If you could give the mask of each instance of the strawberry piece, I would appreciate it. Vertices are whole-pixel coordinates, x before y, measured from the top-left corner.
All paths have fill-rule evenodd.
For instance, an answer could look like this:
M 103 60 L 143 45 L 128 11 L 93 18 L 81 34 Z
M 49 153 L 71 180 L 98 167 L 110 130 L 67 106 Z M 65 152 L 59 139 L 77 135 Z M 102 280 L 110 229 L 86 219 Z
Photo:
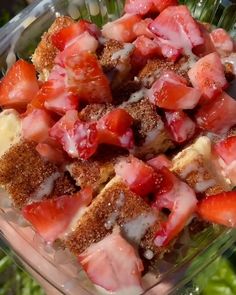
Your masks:
M 48 112 L 42 109 L 34 109 L 28 113 L 22 120 L 22 127 L 23 137 L 28 140 L 31 140 L 37 142 L 42 142 L 46 141 L 49 137 L 49 131 L 52 126 L 53 126 L 54 122 L 50 115 L 49 116 Z
M 213 30 L 210 34 L 211 39 L 215 47 L 220 54 L 227 54 L 227 55 L 233 52 L 234 46 L 234 45 L 233 41 L 231 37 L 224 29 L 220 28 Z
M 170 6 L 174 6 L 178 5 L 178 1 L 176 0 L 152 0 L 154 7 L 158 10 L 156 11 L 161 12 L 165 9 Z
M 76 57 L 78 55 L 83 51 L 88 51 L 92 53 L 95 53 L 97 49 L 99 44 L 96 38 L 92 36 L 86 31 L 85 32 L 78 36 L 76 40 L 76 41 L 71 44 L 70 44 L 61 52 L 57 55 L 55 59 L 55 63 L 63 67 L 66 62 L 67 59 Z
M 147 161 L 147 164 L 154 168 L 155 170 L 159 170 L 163 168 L 164 167 L 168 168 L 168 169 L 172 167 L 172 162 L 163 154 L 161 154 L 157 156 L 156 157 L 151 159 Z
M 81 20 L 76 23 L 62 29 L 58 32 L 54 33 L 51 37 L 52 42 L 56 48 L 57 48 L 61 51 L 62 51 L 69 45 L 75 42 L 80 35 L 85 32 L 88 32 L 89 34 L 97 39 L 101 36 L 101 32 L 97 26 L 96 25 L 85 20 Z
M 23 60 L 18 60 L 9 70 L 6 75 L 2 80 L 0 86 L 0 105 L 4 107 L 11 108 L 15 108 L 19 110 L 24 109 L 27 105 L 37 93 L 39 89 L 39 86 L 37 80 L 36 73 L 35 69 L 33 65 Z
M 207 102 L 221 93 L 223 89 L 227 88 L 227 82 L 224 73 L 224 69 L 219 56 L 217 53 L 211 53 L 198 60 L 192 67 L 189 71 L 188 75 L 193 86 L 201 91 L 204 98 L 201 103 Z
M 143 197 L 147 195 L 155 190 L 155 181 L 154 172 L 153 168 L 147 165 L 142 161 L 132 156 L 128 158 L 125 158 L 115 165 L 115 170 L 116 174 L 122 178 L 133 192 Z
M 117 109 L 104 116 L 97 122 L 83 122 L 79 120 L 72 113 L 72 120 L 70 119 L 69 125 L 67 121 L 70 114 L 66 114 L 60 121 L 56 123 L 50 131 L 50 136 L 61 144 L 66 152 L 73 158 L 78 158 L 87 159 L 95 153 L 99 144 L 109 144 L 119 146 L 125 148 L 132 148 L 134 140 L 133 137 L 133 132 L 130 127 L 133 121 L 132 117 L 125 111 L 120 109 Z
M 125 12 L 128 13 L 134 14 L 145 15 L 150 12 L 153 13 L 157 13 L 162 11 L 168 7 L 168 6 L 177 5 L 178 3 L 178 1 L 174 0 L 126 0 L 125 7 Z
M 94 154 L 97 148 L 98 143 L 97 134 L 96 123 L 91 123 L 81 122 L 78 118 L 78 113 L 75 111 L 69 111 L 51 128 L 50 132 L 50 136 L 61 144 L 63 148 L 68 154 L 71 158 L 79 158 L 79 157 L 87 159 L 93 154 Z
M 126 0 L 125 7 L 124 9 L 126 13 L 135 14 L 144 15 L 148 13 L 151 9 L 153 6 L 153 1 L 151 0 Z
M 79 55 L 68 57 L 65 62 L 65 66 L 67 71 L 67 77 L 68 89 L 70 90 L 82 100 L 89 103 L 99 103 L 110 102 L 112 101 L 112 97 L 108 79 L 103 72 L 101 66 L 98 61 L 95 55 L 88 52 L 81 52 Z
M 165 193 L 157 193 L 155 203 L 154 201 L 153 206 L 159 210 L 166 208 L 171 211 L 170 215 L 168 216 L 168 220 L 161 225 L 161 229 L 157 233 L 154 242 L 158 247 L 167 246 L 183 229 L 190 218 L 191 218 L 197 207 L 197 199 L 195 194 L 193 190 L 185 183 L 176 178 L 172 173 L 173 189 Z
M 65 78 L 61 77 L 57 80 L 49 80 L 43 84 L 32 104 L 34 105 L 42 103 L 45 108 L 50 111 L 52 111 L 61 115 L 65 114 L 67 111 L 72 110 L 76 110 L 78 107 L 79 102 L 78 100 L 78 96 L 75 95 L 68 90 L 66 89 L 65 82 Z
M 191 87 L 186 86 L 183 82 L 183 78 L 170 71 L 166 71 L 153 85 L 151 89 L 148 92 L 148 97 L 151 102 L 162 108 L 173 110 L 191 109 L 196 106 L 201 96 L 201 94 L 198 90 Z
M 99 122 L 99 130 L 105 129 L 111 132 L 113 132 L 119 135 L 123 135 L 132 124 L 133 123 L 133 119 L 129 114 L 128 112 L 123 109 L 120 109 L 118 108 L 110 112 L 102 118 Z
M 145 18 L 147 19 L 143 19 L 139 22 L 134 25 L 133 30 L 135 34 L 137 37 L 141 36 L 145 36 L 149 38 L 154 38 L 157 36 L 151 32 L 148 27 L 149 25 L 153 20 L 150 18 Z
M 134 157 L 130 156 L 129 158 L 125 158 L 115 165 L 115 170 L 116 174 L 122 178 L 133 192 L 142 197 L 146 196 L 150 193 L 157 192 L 161 193 L 168 192 L 172 187 L 172 175 L 167 169 L 163 168 L 156 171 L 150 166 L 146 164 L 142 161 Z
M 141 259 L 137 255 L 135 249 L 118 233 L 114 232 L 97 243 L 93 244 L 77 257 L 80 263 L 90 279 L 94 284 L 103 288 L 110 292 L 121 292 L 128 289 L 135 286 L 135 290 L 138 289 L 140 294 L 143 292 L 141 285 L 141 273 L 144 268 Z
M 85 207 L 91 203 L 92 199 L 92 191 L 90 188 L 86 188 L 73 195 L 66 195 L 33 203 L 24 207 L 22 211 L 24 218 L 30 222 L 36 230 L 43 238 L 46 241 L 51 243 L 55 241 L 58 237 L 66 231 L 72 220 L 79 210 Z
M 212 195 L 205 198 L 199 202 L 197 212 L 202 219 L 215 223 L 224 225 L 230 227 L 236 227 L 236 194 L 235 190 L 230 192 L 224 192 L 216 195 Z
M 198 111 L 196 115 L 196 120 L 199 127 L 205 130 L 217 133 L 222 134 L 226 133 L 230 128 L 236 124 L 236 101 L 231 97 L 227 94 L 223 92 L 221 95 L 212 102 L 205 105 L 201 107 Z
M 182 49 L 188 55 L 193 47 L 203 44 L 204 41 L 201 35 L 198 25 L 192 17 L 187 7 L 183 5 L 177 6 L 170 6 L 160 13 L 157 17 L 149 26 L 149 28 L 153 33 L 162 38 L 170 41 L 171 45 L 179 49 Z
M 39 153 L 41 157 L 47 161 L 52 162 L 57 164 L 61 164 L 66 162 L 66 159 L 64 153 L 60 149 L 53 146 L 47 143 L 39 143 L 36 147 L 37 152 Z
M 118 41 L 128 43 L 134 41 L 136 37 L 134 30 L 135 25 L 141 21 L 141 17 L 137 15 L 133 14 L 125 14 L 124 16 L 112 22 L 110 22 L 103 26 L 102 32 L 103 36 L 109 39 L 114 39 Z
M 229 137 L 215 144 L 214 149 L 217 154 L 223 159 L 226 164 L 230 164 L 232 162 L 236 160 L 236 136 L 231 136 L 233 137 Z
M 167 43 L 163 42 L 164 40 L 156 38 L 152 40 L 145 36 L 139 36 L 134 43 L 136 50 L 135 54 L 137 54 L 141 55 L 141 58 L 145 58 L 147 60 L 151 58 L 158 57 L 165 57 L 169 60 L 174 61 L 178 60 L 177 59 L 180 55 L 180 51 Z
M 187 114 L 182 111 L 166 111 L 165 113 L 165 117 L 166 127 L 170 134 L 172 139 L 176 142 L 181 143 L 185 142 L 193 137 L 196 131 L 196 126 L 195 122 L 193 122 Z
M 194 54 L 195 54 L 198 56 L 202 57 L 211 53 L 215 52 L 216 50 L 216 49 L 213 43 L 209 32 L 205 26 L 204 24 L 198 23 L 199 28 L 203 39 L 204 39 L 204 43 L 200 45 L 195 47 L 193 50 Z

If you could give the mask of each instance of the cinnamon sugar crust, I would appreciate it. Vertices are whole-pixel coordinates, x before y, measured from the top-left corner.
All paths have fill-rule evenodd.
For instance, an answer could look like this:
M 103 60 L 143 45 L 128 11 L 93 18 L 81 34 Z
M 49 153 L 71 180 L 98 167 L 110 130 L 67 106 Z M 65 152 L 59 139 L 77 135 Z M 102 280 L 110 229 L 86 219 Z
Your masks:
M 47 32 L 43 34 L 41 40 L 36 49 L 32 57 L 32 61 L 36 69 L 40 74 L 40 78 L 43 80 L 47 80 L 48 75 L 54 65 L 54 61 L 56 56 L 59 51 L 53 44 L 51 40 L 51 36 L 59 31 L 63 28 L 67 27 L 74 23 L 73 19 L 67 16 L 59 16 L 61 17 L 57 17 Z
M 154 214 L 152 209 L 142 198 L 131 192 L 125 184 L 119 180 L 113 179 L 94 200 L 91 205 L 79 221 L 76 229 L 68 238 L 65 242 L 66 246 L 70 249 L 70 251 L 76 255 L 80 254 L 92 244 L 98 242 L 111 233 L 115 225 L 119 225 L 121 229 L 129 221 L 134 219 L 143 214 Z M 153 249 L 157 255 L 161 249 L 154 245 L 153 240 L 154 239 L 153 235 L 148 235 L 143 238 L 143 242 L 139 245 L 144 249 Z M 109 219 L 114 222 L 110 224 L 108 223 Z M 158 225 L 159 221 L 157 221 Z
M 30 197 L 45 180 L 53 174 L 57 172 L 57 169 L 55 165 L 49 162 L 46 162 L 43 160 L 35 149 L 36 144 L 32 142 L 23 141 L 13 146 L 1 157 L 0 162 L 0 183 L 10 195 L 15 206 L 20 209 L 26 204 Z

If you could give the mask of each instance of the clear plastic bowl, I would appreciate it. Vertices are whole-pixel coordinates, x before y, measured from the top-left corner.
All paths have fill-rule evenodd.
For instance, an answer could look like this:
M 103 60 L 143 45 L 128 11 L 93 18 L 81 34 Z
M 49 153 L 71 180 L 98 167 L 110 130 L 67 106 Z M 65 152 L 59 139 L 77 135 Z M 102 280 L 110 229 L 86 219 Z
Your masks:
M 0 191 L 0 226 L 2 239 L 6 242 L 15 253 L 16 257 L 24 266 L 31 273 L 40 281 L 44 281 L 55 290 L 49 292 L 50 295 L 57 294 L 73 294 L 88 295 L 99 294 L 88 280 L 76 261 L 69 253 L 59 248 L 47 246 L 32 229 L 29 225 L 25 224 L 19 214 L 8 205 L 6 194 Z M 46 31 L 57 15 L 70 15 L 74 18 L 84 17 L 100 25 L 116 18 L 122 13 L 123 1 L 97 0 L 90 1 L 74 0 L 70 1 L 60 0 L 44 1 L 36 1 L 19 14 L 0 30 L 0 67 L 3 73 L 7 67 L 6 61 L 12 61 L 15 53 L 18 57 L 28 59 L 39 41 L 42 33 Z M 199 234 L 194 235 L 190 238 L 187 229 L 182 235 L 173 251 L 161 259 L 158 264 L 158 275 L 149 273 L 144 278 L 145 294 L 191 294 L 197 294 L 192 279 L 217 257 L 232 246 L 236 238 L 236 231 L 215 226 L 210 226 Z M 235 5 L 231 5 L 231 9 L 235 9 Z M 229 28 L 233 31 L 233 24 Z M 210 21 L 215 21 L 211 16 Z

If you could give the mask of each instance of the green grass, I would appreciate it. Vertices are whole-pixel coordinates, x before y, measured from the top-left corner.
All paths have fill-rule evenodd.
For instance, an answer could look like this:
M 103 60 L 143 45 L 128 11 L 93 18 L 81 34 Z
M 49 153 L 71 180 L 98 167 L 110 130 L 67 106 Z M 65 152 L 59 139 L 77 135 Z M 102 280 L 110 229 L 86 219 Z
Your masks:
M 31 278 L 29 274 L 28 274 L 16 265 L 11 257 L 6 255 L 1 249 L 0 251 L 0 295 L 45 295 L 45 294 L 39 285 Z

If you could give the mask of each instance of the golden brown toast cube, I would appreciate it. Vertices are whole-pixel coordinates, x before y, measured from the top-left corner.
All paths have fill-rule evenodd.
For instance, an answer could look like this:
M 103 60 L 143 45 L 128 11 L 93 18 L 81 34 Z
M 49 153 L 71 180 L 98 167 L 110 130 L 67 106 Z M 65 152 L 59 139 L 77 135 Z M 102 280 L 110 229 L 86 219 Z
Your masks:
M 187 182 L 196 192 L 200 193 L 204 193 L 207 195 L 211 195 L 219 193 L 223 191 L 229 190 L 229 186 L 224 178 L 221 177 L 217 172 L 213 164 L 212 160 L 211 143 L 209 138 L 203 136 L 199 138 L 198 137 L 197 141 L 182 151 L 174 157 L 172 162 L 173 166 L 172 171 L 176 173 L 179 177 Z
M 47 32 L 44 33 L 39 44 L 38 45 L 32 57 L 32 61 L 37 71 L 39 72 L 41 81 L 42 80 L 47 80 L 49 74 L 54 65 L 54 60 L 56 56 L 59 51 L 53 44 L 51 40 L 51 36 L 55 33 L 59 31 L 63 28 L 67 27 L 74 23 L 73 19 L 67 16 L 59 16 L 61 17 L 57 17 Z
M 143 254 L 147 249 L 152 249 L 154 252 L 153 256 L 157 255 L 160 251 L 160 248 L 156 247 L 153 242 L 154 238 L 154 234 L 150 234 L 149 229 L 153 226 L 157 227 L 159 224 L 157 213 L 140 197 L 130 191 L 128 187 L 122 182 L 120 178 L 116 177 L 111 180 L 94 200 L 77 224 L 76 230 L 69 235 L 65 242 L 70 251 L 76 255 L 80 254 L 92 244 L 100 241 L 109 234 L 111 233 L 116 226 L 120 227 L 121 231 L 126 238 L 132 242 L 138 244 L 142 249 Z M 145 239 L 145 234 L 147 235 Z

